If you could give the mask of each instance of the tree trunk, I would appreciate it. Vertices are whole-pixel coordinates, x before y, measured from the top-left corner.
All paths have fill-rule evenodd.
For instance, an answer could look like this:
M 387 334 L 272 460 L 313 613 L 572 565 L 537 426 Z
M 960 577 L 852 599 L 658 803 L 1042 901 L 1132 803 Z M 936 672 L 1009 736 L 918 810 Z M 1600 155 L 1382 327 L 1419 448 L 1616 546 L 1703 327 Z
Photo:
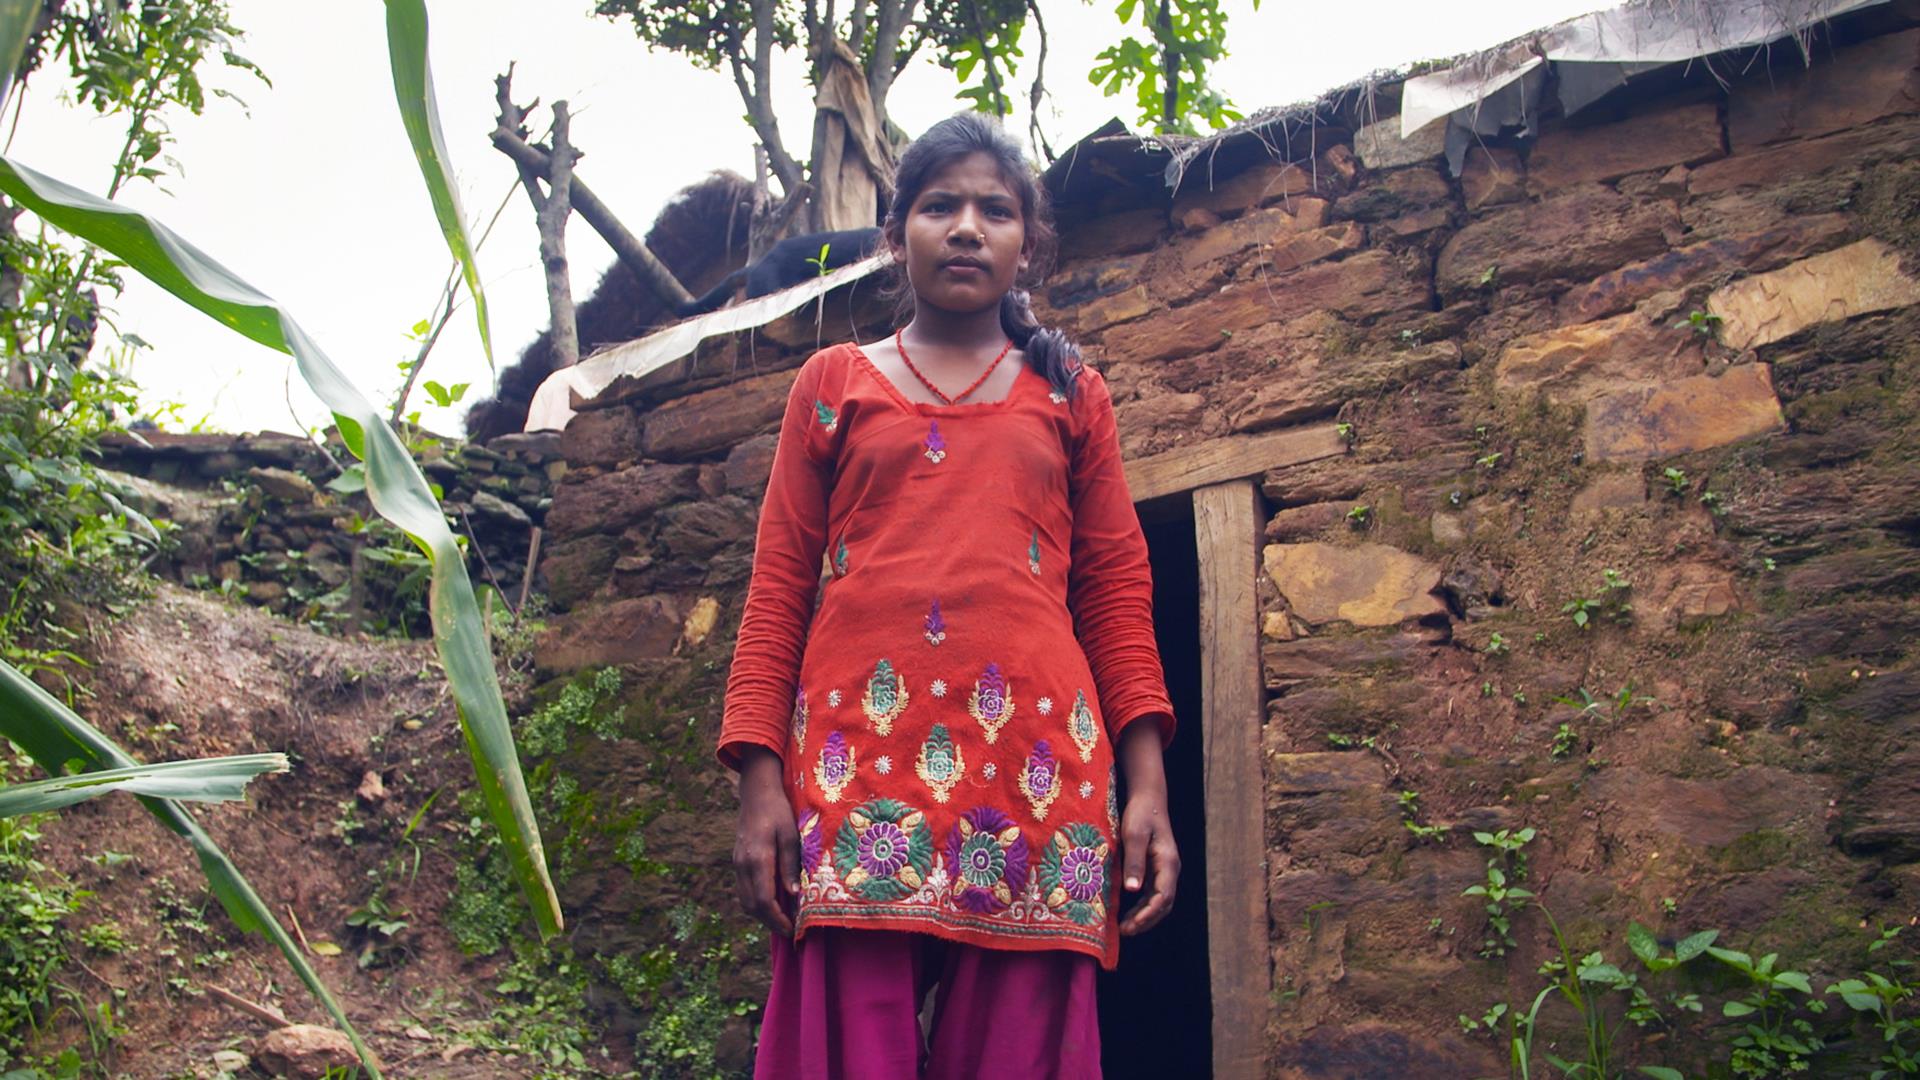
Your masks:
M 543 202 L 536 202 L 541 254 L 550 306 L 550 346 L 554 369 L 570 367 L 579 361 L 579 345 L 575 307 L 571 294 L 565 246 L 565 229 L 571 209 L 571 173 L 576 154 L 569 141 L 569 114 L 566 100 L 557 100 L 552 104 L 553 128 L 547 194 Z M 537 196 L 538 188 L 530 172 L 523 174 L 523 183 L 532 195 Z

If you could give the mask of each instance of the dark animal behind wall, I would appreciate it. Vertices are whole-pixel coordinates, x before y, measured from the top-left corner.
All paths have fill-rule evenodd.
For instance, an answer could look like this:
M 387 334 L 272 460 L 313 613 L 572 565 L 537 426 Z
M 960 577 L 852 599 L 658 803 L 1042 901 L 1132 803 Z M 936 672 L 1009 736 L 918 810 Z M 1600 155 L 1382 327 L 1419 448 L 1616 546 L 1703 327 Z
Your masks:
M 807 234 L 785 238 L 775 243 L 759 260 L 730 274 L 706 294 L 678 308 L 678 315 L 688 317 L 714 311 L 725 304 L 744 280 L 746 298 L 765 296 L 864 258 L 877 248 L 882 238 L 882 231 L 878 226 L 856 229 Z
M 745 256 L 751 192 L 750 182 L 724 169 L 681 191 L 656 217 L 644 242 L 690 290 L 705 287 Z M 618 261 L 605 272 L 590 296 L 577 305 L 576 316 L 582 357 L 606 345 L 632 340 L 678 316 Z M 480 442 L 523 430 L 532 396 L 553 369 L 549 332 L 542 332 L 511 365 L 500 371 L 494 395 L 476 403 L 466 414 L 467 437 Z

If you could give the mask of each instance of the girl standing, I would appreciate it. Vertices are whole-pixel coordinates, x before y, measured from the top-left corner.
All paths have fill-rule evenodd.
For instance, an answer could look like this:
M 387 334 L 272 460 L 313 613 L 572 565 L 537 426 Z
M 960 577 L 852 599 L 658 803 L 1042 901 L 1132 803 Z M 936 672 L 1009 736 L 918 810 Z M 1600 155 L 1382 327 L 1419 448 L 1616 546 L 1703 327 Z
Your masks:
M 1051 237 L 1044 194 L 1018 147 L 991 119 L 964 113 L 935 125 L 902 156 L 884 232 L 912 295 L 912 319 L 888 341 L 828 347 L 805 362 L 790 393 L 759 524 L 754 567 L 728 682 L 719 757 L 742 774 L 735 870 L 743 907 L 774 930 L 772 987 L 761 1030 L 757 1077 L 856 1078 L 1082 1078 L 1100 1075 L 1094 965 L 1115 965 L 1119 935 L 1147 930 L 1170 911 L 1178 871 L 1161 756 L 1174 727 L 1153 632 L 1147 550 L 1125 483 L 1109 390 L 1063 335 L 1037 326 L 1018 282 Z M 923 1040 L 919 1004 L 938 985 L 930 1037 Z M 1116 884 L 1139 897 L 1123 916 Z M 817 610 L 823 557 L 830 569 Z

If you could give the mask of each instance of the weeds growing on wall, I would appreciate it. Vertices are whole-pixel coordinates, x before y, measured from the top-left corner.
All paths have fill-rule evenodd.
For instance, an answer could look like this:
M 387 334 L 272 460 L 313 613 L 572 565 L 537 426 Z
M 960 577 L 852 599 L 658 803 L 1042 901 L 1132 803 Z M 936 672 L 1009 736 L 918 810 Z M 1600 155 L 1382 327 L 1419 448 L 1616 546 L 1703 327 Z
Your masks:
M 1756 954 L 1720 946 L 1716 928 L 1663 936 L 1633 920 L 1623 930 L 1631 960 L 1616 964 L 1602 948 L 1579 953 L 1544 902 L 1507 881 L 1525 877 L 1525 847 L 1535 836 L 1534 829 L 1475 834 L 1476 840 L 1495 851 L 1487 866 L 1487 883 L 1470 887 L 1465 894 L 1485 900 L 1489 915 L 1484 957 L 1503 957 L 1520 943 L 1511 936 L 1512 919 L 1525 907 L 1538 911 L 1548 927 L 1553 951 L 1537 972 L 1547 983 L 1521 1003 L 1496 1002 L 1478 1014 L 1457 1017 L 1463 1034 L 1493 1036 L 1506 1046 L 1511 1076 L 1524 1080 L 1556 1074 L 1566 1080 L 1609 1080 L 1629 1076 L 1682 1080 L 1687 1074 L 1665 1063 L 1622 1063 L 1619 1040 L 1629 1028 L 1642 1032 L 1641 1050 L 1676 1060 L 1714 1059 L 1710 1075 L 1752 1080 L 1800 1075 L 1863 1075 L 1873 1080 L 1920 1073 L 1920 981 L 1909 958 L 1888 956 L 1853 977 L 1836 980 L 1817 993 L 1811 975 L 1782 964 L 1777 954 Z M 1547 1007 L 1559 1002 L 1578 1020 L 1572 1054 L 1556 1053 L 1542 1026 Z M 1710 1052 L 1682 1038 L 1701 1029 L 1688 1016 L 1728 1021 L 1708 1031 L 1715 1041 Z M 1871 959 L 1893 944 L 1905 928 L 1893 926 L 1866 947 Z M 1836 1004 L 1850 1010 L 1857 1033 L 1827 1015 Z M 1715 1009 L 1705 997 L 1716 986 L 1725 995 Z M 1853 1034 L 1850 1046 L 1836 1046 L 1837 1039 Z

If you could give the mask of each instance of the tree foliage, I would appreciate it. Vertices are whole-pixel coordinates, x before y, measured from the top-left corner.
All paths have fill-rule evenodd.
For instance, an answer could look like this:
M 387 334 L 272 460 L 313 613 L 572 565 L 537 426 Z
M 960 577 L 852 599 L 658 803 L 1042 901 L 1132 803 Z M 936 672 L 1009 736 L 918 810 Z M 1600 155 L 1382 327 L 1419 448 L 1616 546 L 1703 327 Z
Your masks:
M 628 21 L 647 45 L 684 55 L 699 67 L 730 73 L 775 175 L 790 194 L 805 180 L 805 165 L 787 152 L 771 107 L 769 59 L 774 52 L 804 47 L 816 64 L 829 35 L 849 42 L 866 67 L 869 91 L 881 119 L 886 121 L 886 95 L 892 83 L 923 50 L 962 84 L 955 96 L 977 110 L 1005 117 L 1012 111 L 1011 87 L 1034 37 L 1038 37 L 1038 58 L 1033 65 L 1030 98 L 1035 111 L 1044 95 L 1045 25 L 1038 0 L 853 0 L 841 8 L 814 0 L 696 0 L 668 5 L 642 0 L 597 0 L 596 14 Z M 1162 132 L 1196 132 L 1202 124 L 1216 129 L 1241 118 L 1226 97 L 1206 81 L 1210 65 L 1226 55 L 1227 14 L 1220 0 L 1121 0 L 1115 11 L 1116 27 L 1129 33 L 1100 54 L 1088 76 L 1111 95 L 1134 88 L 1140 125 Z
M 1208 66 L 1226 56 L 1227 15 L 1218 0 L 1121 0 L 1114 14 L 1122 27 L 1137 24 L 1149 37 L 1145 43 L 1131 34 L 1099 53 L 1089 79 L 1111 97 L 1133 86 L 1141 124 L 1152 124 L 1161 133 L 1198 134 L 1197 119 L 1216 129 L 1243 118 L 1224 95 L 1207 83 Z

